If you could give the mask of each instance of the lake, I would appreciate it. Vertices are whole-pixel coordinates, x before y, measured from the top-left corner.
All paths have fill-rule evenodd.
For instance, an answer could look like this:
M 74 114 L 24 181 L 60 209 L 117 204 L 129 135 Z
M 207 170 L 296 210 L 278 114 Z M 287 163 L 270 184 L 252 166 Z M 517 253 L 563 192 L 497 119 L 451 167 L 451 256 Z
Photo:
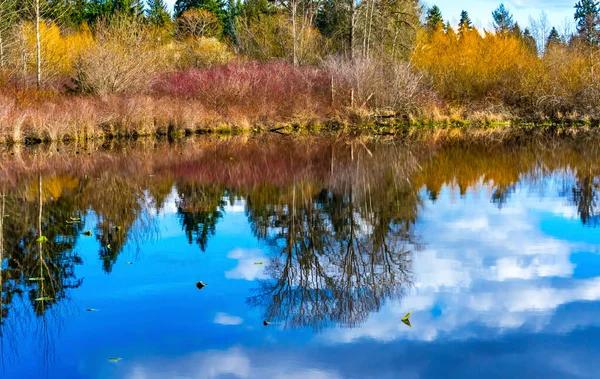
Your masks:
M 7 148 L 0 150 L 0 237 L 1 267 L 0 372 L 3 378 L 492 378 L 593 378 L 600 368 L 600 150 L 597 143 L 559 141 L 525 142 L 511 146 L 419 146 L 388 139 L 262 135 L 233 137 L 199 136 L 179 141 L 104 142 Z

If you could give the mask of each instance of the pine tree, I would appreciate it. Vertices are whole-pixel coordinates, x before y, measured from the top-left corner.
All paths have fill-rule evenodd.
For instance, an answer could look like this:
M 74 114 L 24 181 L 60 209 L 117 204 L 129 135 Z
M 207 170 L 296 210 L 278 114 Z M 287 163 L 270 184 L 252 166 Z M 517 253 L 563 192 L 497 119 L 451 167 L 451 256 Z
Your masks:
M 563 41 L 559 33 L 555 27 L 553 27 L 548 37 L 546 45 L 546 49 L 547 51 L 549 47 L 561 45 Z
M 238 42 L 237 39 L 237 34 L 236 29 L 237 17 L 241 14 L 242 10 L 242 4 L 240 0 L 228 0 L 227 9 L 226 11 L 227 15 L 227 22 L 224 29 L 225 35 L 229 37 L 236 47 Z
M 473 25 L 467 11 L 463 10 L 461 13 L 461 15 L 459 23 L 459 33 L 463 33 L 467 31 L 469 31 L 473 29 Z
M 132 17 L 139 18 L 143 17 L 144 13 L 144 7 L 143 0 L 113 0 L 113 11 L 115 14 L 118 13 L 124 14 Z
M 435 5 L 428 10 L 426 16 L 426 20 L 425 25 L 427 29 L 431 32 L 443 27 L 444 25 L 442 14 L 440 8 Z
M 505 7 L 504 4 L 500 4 L 499 8 L 495 10 L 492 14 L 494 21 L 494 27 L 497 34 L 506 34 L 510 32 L 514 32 L 515 25 L 513 20 L 513 16 L 510 13 Z
M 577 30 L 581 39 L 590 46 L 598 46 L 600 43 L 600 2 L 592 0 L 580 0 L 575 6 L 576 11 L 574 17 L 577 22 Z
M 166 3 L 162 0 L 148 0 L 148 5 L 147 16 L 150 23 L 154 25 L 159 27 L 163 27 L 171 22 L 171 17 L 167 9 Z
M 522 38 L 523 42 L 528 49 L 533 53 L 536 55 L 538 54 L 537 43 L 535 39 L 528 28 L 526 28 L 522 34 Z

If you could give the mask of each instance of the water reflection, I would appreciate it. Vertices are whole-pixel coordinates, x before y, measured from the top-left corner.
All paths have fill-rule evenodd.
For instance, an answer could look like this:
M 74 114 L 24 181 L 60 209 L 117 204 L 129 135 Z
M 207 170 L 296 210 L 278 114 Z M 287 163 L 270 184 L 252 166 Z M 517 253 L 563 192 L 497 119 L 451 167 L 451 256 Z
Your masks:
M 474 324 L 502 328 L 542 329 L 555 310 L 567 304 L 600 299 L 597 276 L 567 282 L 575 273 L 571 255 L 574 248 L 589 253 L 585 235 L 597 231 L 600 173 L 598 148 L 572 145 L 470 148 L 424 148 L 393 141 L 348 140 L 336 138 L 292 139 L 267 137 L 194 140 L 177 145 L 101 146 L 91 156 L 71 155 L 68 147 L 62 154 L 20 151 L 18 160 L 0 162 L 0 263 L 1 304 L 0 333 L 4 355 L 24 347 L 19 338 L 34 329 L 48 336 L 59 327 L 48 320 L 63 320 L 63 313 L 45 317 L 54 309 L 69 310 L 69 297 L 86 286 L 78 268 L 83 265 L 81 248 L 92 249 L 108 282 L 120 274 L 113 272 L 131 248 L 160 243 L 171 213 L 179 231 L 176 237 L 193 246 L 198 256 L 219 247 L 219 228 L 232 216 L 227 213 L 242 204 L 249 232 L 263 250 L 250 264 L 260 266 L 261 274 L 253 277 L 224 275 L 228 280 L 251 280 L 237 306 L 249 306 L 240 312 L 256 311 L 278 329 L 320 333 L 320 338 L 331 343 L 353 343 L 366 337 L 387 342 L 401 337 L 431 340 L 450 333 L 469 335 L 468 325 Z M 584 228 L 570 241 L 545 236 L 531 228 L 536 212 L 572 214 Z M 410 309 L 416 312 L 420 333 L 417 337 L 398 320 Z M 553 199 L 534 208 L 528 197 L 532 194 Z M 465 310 L 460 319 L 442 317 L 449 308 Z M 222 325 L 243 326 L 243 319 L 238 317 Z M 161 317 L 176 318 L 182 316 L 171 309 Z M 45 356 L 54 345 L 52 338 L 45 341 Z M 93 238 L 83 234 L 91 229 Z M 346 327 L 341 333 L 334 326 Z

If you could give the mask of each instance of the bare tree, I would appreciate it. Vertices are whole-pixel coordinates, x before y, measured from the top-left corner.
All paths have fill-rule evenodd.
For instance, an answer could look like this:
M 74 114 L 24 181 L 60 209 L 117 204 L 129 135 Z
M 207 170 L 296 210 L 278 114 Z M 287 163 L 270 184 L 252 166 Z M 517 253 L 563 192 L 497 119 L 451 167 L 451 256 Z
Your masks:
M 547 43 L 548 38 L 551 28 L 548 19 L 547 13 L 544 11 L 542 11 L 536 20 L 531 16 L 529 17 L 530 27 L 531 32 L 536 41 L 537 51 L 542 55 L 544 54 Z

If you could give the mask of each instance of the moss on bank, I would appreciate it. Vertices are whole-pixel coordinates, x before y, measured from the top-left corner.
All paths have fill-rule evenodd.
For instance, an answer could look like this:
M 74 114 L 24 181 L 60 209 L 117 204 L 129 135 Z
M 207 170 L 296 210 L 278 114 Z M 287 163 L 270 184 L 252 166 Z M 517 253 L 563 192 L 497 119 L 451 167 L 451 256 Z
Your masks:
M 249 126 L 226 123 L 180 128 L 172 124 L 167 128 L 158 128 L 154 130 L 147 128 L 137 129 L 135 125 L 122 126 L 104 125 L 94 129 L 78 130 L 74 133 L 67 132 L 63 134 L 34 131 L 28 133 L 21 131 L 20 138 L 11 138 L 11 133 L 4 133 L 0 143 L 4 145 L 24 144 L 28 145 L 70 142 L 82 143 L 89 141 L 133 140 L 144 139 L 161 139 L 178 140 L 194 135 L 211 134 L 224 136 L 229 135 L 271 133 L 301 135 L 338 133 L 347 135 L 390 136 L 409 142 L 420 142 L 436 144 L 471 143 L 518 142 L 522 140 L 529 140 L 554 138 L 567 139 L 593 139 L 600 138 L 600 127 L 595 123 L 588 121 L 573 121 L 557 123 L 549 122 L 519 122 L 503 121 L 477 122 L 468 120 L 447 122 L 419 121 L 409 121 L 394 119 L 388 119 L 384 122 L 374 119 L 366 120 L 359 124 L 351 124 L 346 121 L 334 120 L 314 120 Z

